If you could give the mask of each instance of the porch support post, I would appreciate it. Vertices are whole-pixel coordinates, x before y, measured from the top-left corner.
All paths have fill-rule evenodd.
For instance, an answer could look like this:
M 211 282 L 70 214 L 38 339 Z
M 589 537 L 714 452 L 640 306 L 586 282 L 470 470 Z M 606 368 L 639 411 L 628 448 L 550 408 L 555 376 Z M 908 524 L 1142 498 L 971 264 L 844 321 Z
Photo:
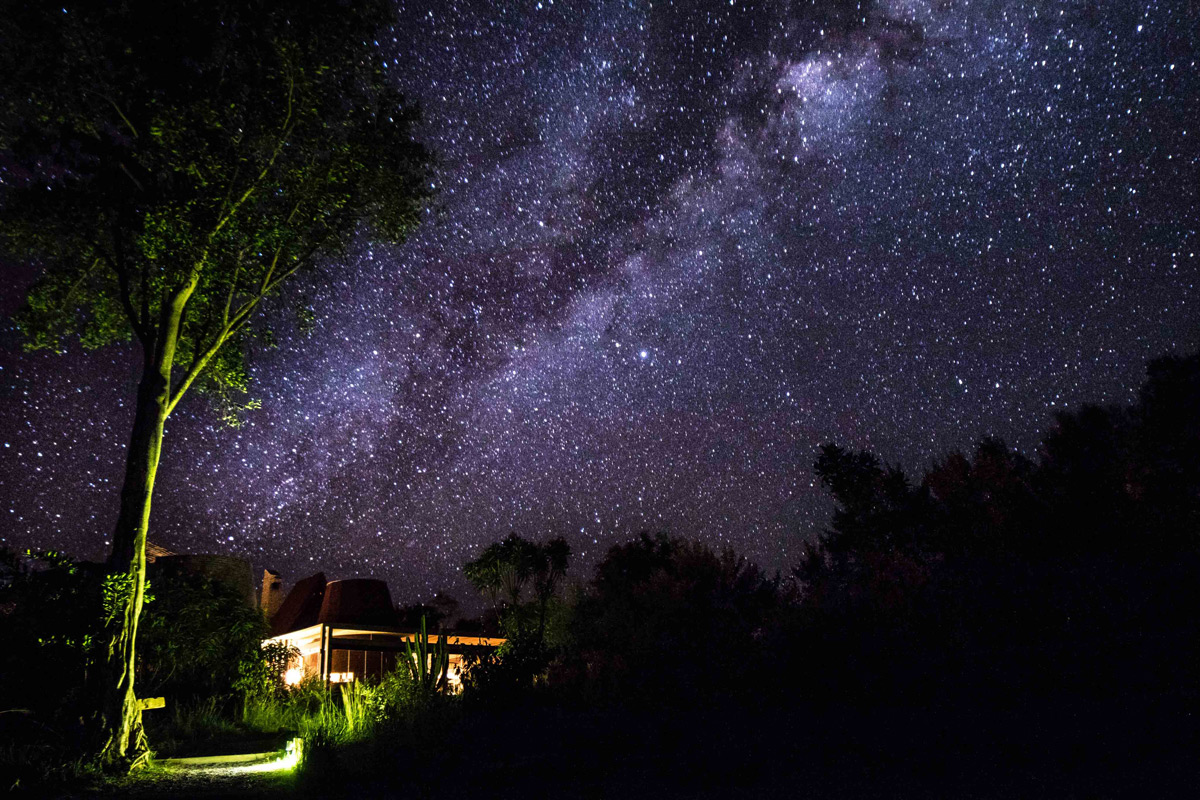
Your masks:
M 327 625 L 322 622 L 320 634 L 319 669 L 319 676 L 322 680 L 327 682 L 328 676 L 328 669 L 327 661 L 328 653 L 326 637 L 327 631 Z

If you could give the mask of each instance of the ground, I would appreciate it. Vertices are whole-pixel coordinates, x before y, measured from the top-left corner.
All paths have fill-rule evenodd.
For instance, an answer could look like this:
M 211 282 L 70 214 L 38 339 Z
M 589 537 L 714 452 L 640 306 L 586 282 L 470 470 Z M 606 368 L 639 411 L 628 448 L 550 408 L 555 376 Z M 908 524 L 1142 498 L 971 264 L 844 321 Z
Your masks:
M 279 798 L 292 796 L 295 790 L 295 773 L 289 766 L 276 760 L 268 762 L 205 766 L 165 766 L 157 765 L 125 778 L 115 779 L 101 785 L 63 795 L 64 798 L 106 798 L 111 797 L 172 800 L 187 798 Z

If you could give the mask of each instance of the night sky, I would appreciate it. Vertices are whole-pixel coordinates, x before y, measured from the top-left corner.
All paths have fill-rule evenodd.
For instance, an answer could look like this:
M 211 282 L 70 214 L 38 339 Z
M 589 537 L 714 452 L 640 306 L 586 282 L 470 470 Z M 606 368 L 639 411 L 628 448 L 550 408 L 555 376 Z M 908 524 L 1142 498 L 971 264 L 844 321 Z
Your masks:
M 401 248 L 362 248 L 360 257 L 311 279 L 316 331 L 302 337 L 278 311 L 279 348 L 256 353 L 252 369 L 263 405 L 239 431 L 221 427 L 202 397 L 189 397 L 169 423 L 150 537 L 173 551 L 235 553 L 294 579 L 313 573 L 386 577 L 396 600 L 426 599 L 440 587 L 471 603 L 460 565 L 512 529 L 534 540 L 564 534 L 583 576 L 609 546 L 651 528 L 736 548 L 769 569 L 787 569 L 827 522 L 831 504 L 810 469 L 821 442 L 868 449 L 914 472 L 990 432 L 1032 454 L 1056 410 L 1086 402 L 1131 401 L 1150 357 L 1200 346 L 1200 7 L 1195 2 L 936 0 L 768 3 L 401 2 L 397 24 L 377 41 L 404 92 L 424 108 L 421 136 L 438 154 L 438 204 L 419 233 Z M 0 543 L 99 555 L 114 525 L 138 363 L 133 349 L 25 355 L 6 315 L 0 339 Z M 34 273 L 11 264 L 0 312 L 13 313 Z

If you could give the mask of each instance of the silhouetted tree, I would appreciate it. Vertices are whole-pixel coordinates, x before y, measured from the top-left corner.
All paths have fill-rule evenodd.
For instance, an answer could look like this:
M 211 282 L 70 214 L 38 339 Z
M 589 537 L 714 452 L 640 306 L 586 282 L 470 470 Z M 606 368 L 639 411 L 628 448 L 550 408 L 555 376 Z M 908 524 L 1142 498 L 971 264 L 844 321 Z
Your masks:
M 797 569 L 803 612 L 796 636 L 805 641 L 802 670 L 825 678 L 842 697 L 873 702 L 949 702 L 1035 707 L 1049 699 L 1110 707 L 1130 697 L 1185 697 L 1197 686 L 1200 628 L 1193 610 L 1200 595 L 1200 357 L 1162 359 L 1153 363 L 1138 402 L 1130 408 L 1087 407 L 1058 415 L 1035 463 L 992 438 L 982 441 L 971 459 L 955 453 L 934 467 L 917 487 L 867 453 L 852 454 L 832 446 L 823 448 L 815 468 L 838 502 L 831 526 Z
M 402 628 L 418 631 L 424 628 L 437 632 L 453 630 L 459 621 L 459 602 L 453 597 L 440 592 L 434 594 L 430 603 L 417 603 L 397 607 L 398 623 Z M 469 621 L 464 628 L 475 631 Z
M 464 566 L 464 574 L 476 589 L 488 597 L 506 629 L 506 635 L 516 638 L 530 634 L 530 617 L 536 618 L 536 641 L 541 642 L 544 636 L 548 608 L 566 573 L 570 555 L 569 545 L 560 537 L 541 544 L 529 541 L 512 532 L 505 539 L 486 548 L 481 555 Z M 533 614 L 522 604 L 526 587 L 532 588 Z
M 547 643 L 547 622 L 552 603 L 566 573 L 570 555 L 569 545 L 561 537 L 539 544 L 512 533 L 508 537 L 487 547 L 479 557 L 464 566 L 464 573 L 470 582 L 491 601 L 502 633 L 508 639 L 497 652 L 473 656 L 468 661 L 464 678 L 468 690 L 473 696 L 486 698 L 494 702 L 512 702 L 528 690 L 536 679 L 545 672 L 551 656 Z M 526 588 L 532 589 L 530 600 L 525 600 Z
M 573 637 L 575 650 L 563 668 L 582 674 L 586 690 L 609 699 L 657 704 L 701 697 L 727 698 L 754 691 L 758 682 L 767 680 L 759 660 L 757 642 L 767 618 L 778 602 L 778 582 L 764 576 L 757 567 L 728 550 L 718 553 L 701 544 L 659 534 L 642 534 L 637 540 L 612 547 L 597 567 L 591 591 L 580 601 L 575 615 Z

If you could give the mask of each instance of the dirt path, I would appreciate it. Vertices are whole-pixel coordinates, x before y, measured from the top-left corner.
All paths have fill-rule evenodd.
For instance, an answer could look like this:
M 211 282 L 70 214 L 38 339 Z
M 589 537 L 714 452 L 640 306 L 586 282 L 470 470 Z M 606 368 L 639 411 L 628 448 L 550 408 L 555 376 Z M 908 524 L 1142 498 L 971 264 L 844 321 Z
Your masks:
M 126 797 L 143 799 L 182 800 L 189 798 L 288 798 L 296 795 L 295 774 L 291 769 L 276 762 L 211 766 L 155 766 L 131 776 L 83 791 L 62 795 L 71 799 Z

